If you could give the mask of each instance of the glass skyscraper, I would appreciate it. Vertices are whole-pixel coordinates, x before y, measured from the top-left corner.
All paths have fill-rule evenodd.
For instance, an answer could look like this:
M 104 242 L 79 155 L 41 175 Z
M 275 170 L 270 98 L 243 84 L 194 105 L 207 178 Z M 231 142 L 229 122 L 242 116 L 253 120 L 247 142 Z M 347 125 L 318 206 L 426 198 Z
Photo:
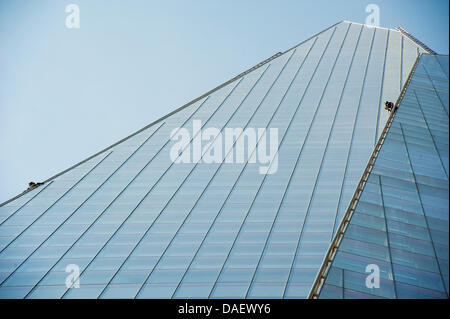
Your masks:
M 430 296 L 436 298 L 448 298 L 448 56 L 439 56 L 404 30 L 387 29 L 342 21 L 288 50 L 277 54 L 137 132 L 0 206 L 0 298 L 308 298 L 376 297 L 403 298 Z M 351 217 L 347 213 L 380 136 L 384 141 Z M 265 164 L 270 172 L 263 172 L 256 158 L 266 151 L 269 132 L 276 132 L 276 160 Z M 374 263 L 380 268 L 380 288 L 367 288 L 365 266 Z M 177 141 L 172 138 L 182 131 L 190 133 L 182 149 L 176 149 Z M 399 99 L 398 111 L 387 112 L 385 102 Z M 228 129 L 237 132 L 232 143 L 222 143 Z M 245 145 L 244 160 L 238 160 L 239 145 Z M 343 221 L 349 224 L 337 242 Z M 331 244 L 337 247 L 334 255 L 328 253 Z M 252 143 L 252 129 L 258 133 Z M 214 160 L 219 149 L 221 161 Z

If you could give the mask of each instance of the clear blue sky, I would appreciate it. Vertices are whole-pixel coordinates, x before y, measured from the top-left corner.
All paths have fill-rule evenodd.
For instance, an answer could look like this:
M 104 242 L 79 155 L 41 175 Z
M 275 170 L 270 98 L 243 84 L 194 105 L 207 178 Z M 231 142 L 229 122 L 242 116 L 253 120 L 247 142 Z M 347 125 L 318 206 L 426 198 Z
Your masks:
M 449 3 L 444 0 L 326 1 L 244 0 L 147 1 L 127 0 L 70 0 L 32 1 L 0 0 L 0 203 L 25 190 L 28 182 L 44 180 L 80 161 L 146 125 L 277 52 L 285 50 L 339 21 L 346 20 L 363 23 L 367 15 L 365 8 L 370 3 L 378 4 L 380 11 L 380 25 L 389 28 L 403 27 L 438 53 L 448 54 Z M 80 7 L 80 29 L 67 29 L 65 7 L 73 2 Z

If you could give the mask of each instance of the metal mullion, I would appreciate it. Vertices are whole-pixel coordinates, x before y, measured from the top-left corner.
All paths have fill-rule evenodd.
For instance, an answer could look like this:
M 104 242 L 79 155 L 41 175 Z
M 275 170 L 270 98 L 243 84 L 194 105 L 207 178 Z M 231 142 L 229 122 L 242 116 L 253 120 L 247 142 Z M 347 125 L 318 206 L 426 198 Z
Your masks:
M 162 253 L 157 262 L 146 278 L 138 291 L 135 296 L 135 298 L 138 296 L 145 285 L 148 279 L 151 275 L 159 263 L 162 259 L 164 255 L 167 250 L 171 245 L 176 236 L 195 207 L 202 197 L 205 192 L 205 189 L 209 187 L 210 184 L 213 180 L 216 175 L 219 171 L 223 163 L 222 161 L 219 166 L 213 175 L 210 179 L 200 195 L 197 199 L 192 207 L 184 219 L 167 246 Z M 242 102 L 241 101 L 240 106 L 253 90 L 253 89 L 267 70 L 270 64 L 264 71 L 249 91 Z M 262 103 L 262 100 L 259 105 L 255 110 L 250 118 L 247 122 L 246 126 L 254 116 L 259 107 Z M 225 154 L 224 159 L 229 153 L 229 152 L 233 150 L 233 147 L 237 141 L 237 138 L 233 144 L 229 151 Z M 230 117 L 222 129 L 222 130 L 235 114 L 237 109 Z M 194 167 L 191 171 L 191 174 L 193 170 L 194 170 L 198 163 Z M 213 141 L 210 145 L 211 146 L 213 145 Z M 243 135 L 241 133 L 239 136 Z M 210 148 L 208 147 L 206 151 Z M 181 282 L 182 278 L 180 281 Z
M 60 259 L 61 259 L 90 228 L 98 219 L 115 201 L 127 188 L 142 172 L 153 160 L 169 142 L 169 140 L 162 145 L 158 151 L 152 157 L 146 164 L 136 175 L 112 201 L 108 205 L 91 224 L 83 233 L 66 252 Z M 80 276 L 87 268 L 93 261 L 104 247 L 114 235 L 121 227 L 122 225 L 134 211 L 134 208 L 133 210 L 116 230 L 104 246 L 100 250 L 92 259 L 79 275 Z M 200 108 L 208 99 L 210 97 L 207 97 L 185 121 L 182 125 L 183 126 Z M 152 134 L 149 138 L 162 126 L 166 122 L 162 122 L 162 124 Z M 176 132 L 180 131 L 180 126 Z M 50 271 L 55 265 L 46 273 L 49 273 Z M 63 296 L 67 293 L 67 289 L 63 295 Z M 27 296 L 33 291 L 31 291 L 25 296 Z M 147 142 L 145 141 L 140 147 Z M 45 277 L 44 275 L 39 282 Z M 38 285 L 36 284 L 33 290 Z
M 14 272 L 21 266 L 50 238 L 79 210 L 106 182 L 135 154 L 164 124 L 164 122 L 158 126 L 156 130 L 151 133 L 140 146 L 135 149 L 127 158 L 127 159 L 120 164 L 87 198 L 56 228 L 21 264 L 16 268 Z M 82 234 L 78 238 L 64 253 L 43 276 L 39 280 L 33 287 L 24 297 L 25 299 L 34 289 L 47 275 L 55 266 L 67 253 L 73 246 L 83 235 L 95 222 L 103 214 L 104 210 L 97 217 Z M 112 151 L 106 156 L 110 156 L 109 155 L 114 152 Z
M 389 263 L 392 271 L 392 260 L 391 258 L 391 262 L 387 262 L 384 260 L 374 257 L 370 257 L 353 252 L 350 252 L 346 251 L 346 253 L 350 254 L 357 257 L 366 258 L 373 260 L 376 262 L 382 262 Z M 328 270 L 333 269 L 331 268 L 338 269 L 339 269 L 343 271 L 355 273 L 362 275 L 367 275 L 367 273 L 360 272 L 360 271 L 345 269 L 338 267 L 329 267 Z M 427 288 L 410 283 L 406 283 L 398 281 L 400 282 L 400 283 L 419 288 L 429 290 L 435 291 L 440 293 L 444 293 L 443 292 L 432 288 Z M 421 269 L 419 267 L 419 270 L 427 273 L 434 274 L 439 274 L 437 273 L 432 271 Z M 373 294 L 372 295 L 384 298 L 388 297 Z M 406 268 L 409 267 L 401 264 L 396 264 L 404 267 Z M 342 288 L 348 289 L 344 287 L 344 277 L 342 281 L 343 285 Z M 322 288 L 325 283 L 325 281 L 323 281 L 320 288 Z M 371 293 L 359 291 L 365 294 L 369 294 Z M 420 254 L 419 255 L 430 257 L 431 256 Z M 391 256 L 390 251 L 389 252 L 389 256 Z M 387 280 L 389 280 L 385 278 L 381 279 Z M 358 291 L 354 289 L 350 289 L 356 291 Z M 376 244 L 374 245 L 381 246 L 377 244 Z M 394 288 L 395 286 L 395 281 L 394 283 Z M 387 248 L 389 249 L 389 245 Z M 402 249 L 397 249 L 400 250 Z
M 38 187 L 41 189 L 27 201 L 18 208 L 13 212 L 4 220 L 1 223 L 0 221 L 0 226 L 2 225 L 25 206 L 26 205 L 38 195 L 50 185 L 53 181 L 51 181 L 51 182 L 47 184 L 42 187 Z
M 287 288 L 292 272 L 296 258 L 297 253 L 303 233 L 304 227 L 306 222 L 309 215 L 311 203 L 313 198 L 320 172 L 329 142 L 330 134 L 331 136 L 332 128 L 329 134 L 324 152 L 322 156 L 320 165 L 316 177 L 311 195 L 309 199 L 308 205 L 297 242 L 294 254 L 286 283 L 284 288 L 282 297 L 284 298 L 286 293 Z M 351 24 L 350 24 L 345 35 L 335 59 L 333 66 L 331 70 L 320 99 L 309 128 L 305 140 L 305 142 L 309 136 L 310 131 L 322 102 L 325 92 L 328 87 L 329 82 L 334 71 L 336 64 L 341 52 L 349 31 Z M 346 85 L 344 84 L 339 101 L 337 109 L 335 115 L 336 116 L 339 107 L 343 92 L 345 89 Z M 299 160 L 305 143 L 304 143 L 303 143 L 302 147 L 297 158 L 297 162 Z M 355 50 L 352 57 L 352 63 L 355 54 L 357 45 L 355 45 Z M 347 73 L 346 82 L 348 76 L 350 72 L 351 64 Z M 335 116 L 332 125 L 333 126 L 335 122 Z
M 139 172 L 135 176 L 124 188 L 114 199 L 103 211 L 90 225 L 91 227 L 98 219 L 115 201 L 136 179 L 144 170 L 171 140 L 167 140 Z M 114 232 L 107 241 L 100 249 L 80 273 L 78 278 L 85 272 L 88 267 L 96 258 L 114 236 L 117 233 L 132 214 L 136 208 L 136 206 Z M 183 123 L 179 129 L 175 132 L 178 132 L 181 128 L 181 127 L 185 125 L 208 99 L 209 95 L 196 109 Z M 82 236 L 88 231 L 90 227 L 88 227 L 72 246 L 71 248 L 75 245 Z M 61 297 L 62 299 L 67 293 L 71 287 L 68 287 Z M 141 201 L 137 204 L 139 205 Z M 66 253 L 71 249 L 69 248 L 69 249 Z
M 103 249 L 109 241 L 121 228 L 125 222 L 130 217 L 143 201 L 151 191 L 157 184 L 165 175 L 169 169 L 173 165 L 173 161 L 171 164 L 158 179 L 149 190 L 138 203 L 134 209 L 130 213 L 114 233 L 108 240 L 107 242 L 94 257 L 88 265 L 89 266 L 91 263 L 98 255 Z M 206 124 L 213 115 L 217 112 L 220 107 L 228 98 L 234 90 L 239 84 L 243 78 L 240 78 L 237 83 L 233 88 L 219 104 L 215 110 L 209 117 L 205 124 Z M 166 146 L 170 141 L 169 139 L 158 152 L 159 153 L 165 145 Z M 193 115 L 196 111 L 182 124 L 184 125 Z M 87 268 L 87 265 L 84 270 L 80 273 L 80 277 Z M 120 267 L 119 270 L 128 258 L 128 256 Z M 62 297 L 68 292 L 68 288 L 64 293 Z M 100 294 L 101 295 L 106 287 L 106 285 Z M 190 140 L 192 141 L 198 133 Z M 209 98 L 209 95 L 202 104 Z M 200 105 L 197 110 L 202 106 Z M 134 251 L 135 247 L 132 251 Z M 113 277 L 115 276 L 116 272 Z
M 168 139 L 152 157 L 146 164 L 136 175 L 125 187 L 116 197 L 104 210 L 105 211 L 125 190 L 141 173 L 153 160 L 170 141 Z M 102 247 L 86 266 L 80 273 L 78 279 L 88 267 L 95 259 L 107 244 L 121 228 L 128 219 L 132 214 L 136 208 L 131 211 L 131 212 L 126 218 L 119 226 L 116 230 Z M 209 95 L 196 109 L 183 123 L 176 132 L 178 132 L 192 117 L 209 98 Z M 62 297 L 66 294 L 69 288 L 64 292 Z M 93 224 L 98 219 L 96 219 L 91 223 Z M 32 291 L 31 291 L 26 295 L 28 296 Z M 33 290 L 38 285 L 36 284 Z M 79 239 L 84 235 L 82 234 Z M 51 270 L 50 269 L 47 273 Z
M 444 290 L 448 298 L 448 294 L 447 290 L 439 262 L 439 260 L 437 256 L 436 250 L 433 239 L 430 229 L 428 221 L 428 217 L 425 213 L 421 197 L 421 194 L 418 187 L 417 182 L 416 175 L 411 161 L 408 147 L 404 133 L 403 127 L 400 120 L 399 124 L 402 134 L 403 139 L 405 144 L 407 159 L 408 157 L 408 162 L 414 179 L 414 183 L 419 200 L 421 207 L 422 213 L 426 223 L 428 235 L 429 235 L 435 258 Z M 431 136 L 431 131 L 430 134 Z
M 368 56 L 364 73 L 363 83 L 361 89 L 357 108 L 355 118 L 353 123 L 353 127 L 351 136 L 350 143 L 346 158 L 346 162 L 340 191 L 336 214 L 334 220 L 333 226 L 333 230 L 331 236 L 331 240 L 335 232 L 337 219 L 339 211 L 339 207 L 341 203 L 342 199 L 343 189 L 345 184 L 348 167 L 348 163 L 349 161 L 352 148 L 354 139 L 356 126 L 360 110 L 361 103 L 363 94 L 365 87 L 367 75 L 368 68 L 370 63 L 371 53 L 372 55 L 373 44 L 377 28 L 376 30 L 375 28 L 371 44 L 370 51 Z M 375 136 L 376 138 L 376 133 Z
M 283 54 L 279 52 L 259 63 L 243 72 L 237 75 L 231 79 L 221 84 L 189 102 L 160 118 L 128 136 L 113 144 L 91 156 L 84 160 L 61 172 L 55 175 L 44 181 L 46 183 L 67 172 L 88 161 L 93 158 L 110 149 L 151 127 L 161 122 L 172 115 L 190 106 L 206 97 L 207 98 L 212 94 L 231 83 L 241 78 L 248 73 L 258 68 Z M 0 208 L 1 207 L 18 198 L 29 192 L 30 191 L 26 191 L 0 204 Z
M 249 286 L 246 293 L 246 299 L 252 285 L 261 261 L 263 255 L 266 250 L 267 244 L 271 235 L 276 221 L 282 204 L 284 201 L 285 196 L 289 187 L 294 172 L 298 164 L 299 156 L 295 162 L 294 167 L 290 174 L 287 185 L 284 190 L 273 221 L 265 242 L 263 250 L 259 258 L 258 257 L 258 262 L 255 269 Z M 362 31 L 363 27 L 362 25 L 359 33 L 358 38 L 353 55 L 351 63 L 349 68 L 349 72 L 347 74 L 345 82 L 346 83 L 349 76 L 350 71 L 359 41 Z M 341 96 L 339 100 L 340 105 L 343 94 L 343 89 Z M 290 127 L 292 120 L 291 121 L 288 128 Z M 345 89 L 346 84 L 344 84 L 344 89 Z M 296 111 L 297 113 L 298 107 Z
M 248 163 L 247 161 L 241 171 L 222 205 L 208 230 L 203 239 L 201 243 L 185 272 L 182 278 L 178 284 L 172 296 L 174 295 L 180 286 L 182 281 L 185 277 L 197 255 L 197 254 L 204 242 L 210 231 L 214 225 L 223 208 L 238 182 Z M 210 297 L 215 285 L 230 254 L 236 240 L 252 206 L 256 197 L 258 194 L 262 184 L 263 184 L 267 174 L 266 174 L 263 179 L 253 200 L 242 223 L 240 228 L 226 258 L 218 275 L 217 276 L 215 281 L 212 286 L 208 297 Z M 278 105 L 274 111 L 266 126 L 266 128 L 269 126 L 291 87 L 294 80 L 295 80 L 304 61 L 303 61 L 298 68 Z M 272 86 L 266 94 L 266 97 L 276 82 L 288 63 L 291 58 L 295 53 L 298 48 L 295 48 L 289 59 L 274 82 Z M 262 137 L 262 135 L 258 140 L 256 145 L 249 157 L 250 159 L 256 150 L 259 143 Z M 270 163 L 269 168 L 270 170 L 271 165 Z M 314 44 L 316 41 L 314 39 Z M 263 103 L 261 101 L 260 105 Z
M 17 236 L 16 236 L 14 240 L 7 245 L 2 251 L 8 247 L 14 241 L 18 238 L 28 229 L 33 225 L 35 221 L 39 219 L 44 213 L 54 205 L 72 189 L 88 175 L 109 156 L 112 152 L 112 151 L 105 156 L 94 166 L 73 185 L 60 197 L 37 218 L 28 226 Z M 24 259 L 7 277 L 0 282 L 0 286 L 14 274 L 34 253 L 37 249 L 43 245 L 54 232 L 52 232 L 45 240 Z M 58 226 L 55 231 L 59 228 Z
M 404 51 L 404 38 L 401 33 L 401 41 L 400 56 L 401 54 L 400 61 L 400 86 L 399 84 L 400 92 L 403 86 L 402 84 L 403 76 L 403 69 Z
M 392 274 L 392 279 L 394 291 L 394 298 L 397 298 L 397 292 L 395 280 L 395 276 L 393 268 L 393 263 L 390 245 L 389 233 L 386 214 L 384 200 L 382 183 L 380 174 L 379 176 L 378 174 L 379 187 L 380 191 L 380 195 L 382 202 L 382 206 L 386 231 L 387 249 L 388 247 L 390 266 Z
M 265 251 L 270 237 L 281 207 L 290 184 L 295 170 L 298 164 L 300 157 L 297 157 L 294 167 L 289 177 L 288 184 L 287 184 L 280 202 L 278 206 L 277 212 L 274 219 L 265 243 L 263 251 L 258 259 L 258 263 L 253 274 L 250 284 L 247 290 L 246 297 L 247 297 L 254 280 L 256 273 L 261 261 L 263 255 Z M 344 86 L 339 99 L 338 105 L 330 132 L 330 135 L 328 136 L 328 140 L 331 134 L 339 107 L 341 103 L 342 98 L 350 72 L 359 42 L 363 28 L 361 25 L 361 29 L 359 32 L 358 39 L 356 43 L 351 62 L 345 80 Z M 326 149 L 328 145 L 328 141 L 325 149 L 324 154 L 326 153 Z M 320 172 L 320 167 L 319 169 L 319 173 L 316 175 L 319 176 Z M 373 42 L 373 37 L 372 40 Z
M 436 55 L 437 53 L 432 50 L 422 42 L 416 38 L 411 34 L 404 29 L 400 27 L 399 27 L 396 29 L 402 33 L 402 34 L 406 36 L 411 40 L 417 45 L 421 47 L 423 50 L 428 52 L 428 54 Z
M 294 50 L 284 64 L 283 68 L 280 71 L 277 77 L 273 81 L 270 87 L 264 95 L 258 106 L 253 113 L 247 122 L 245 128 L 254 116 L 259 108 L 265 100 L 274 85 L 278 79 L 288 63 L 294 54 L 296 50 Z M 185 271 L 176 288 L 172 295 L 176 292 L 179 286 L 184 278 L 194 259 L 202 245 L 212 226 L 214 222 L 213 222 L 204 237 L 192 259 Z M 163 253 L 158 260 L 157 264 L 153 268 L 141 286 L 135 297 L 136 298 L 139 294 L 143 288 L 159 262 L 175 236 L 174 236 L 164 252 Z M 218 169 L 217 169 L 215 173 L 208 183 L 205 188 L 206 189 L 212 181 L 218 172 L 223 162 L 222 162 Z M 192 208 L 183 222 L 188 219 L 187 218 L 200 199 L 204 192 L 204 190 L 202 194 L 198 199 Z M 234 146 L 239 138 L 243 134 L 241 133 L 238 138 L 234 141 L 232 146 L 226 155 L 231 151 L 232 151 Z M 235 183 L 236 183 L 242 173 L 244 169 L 242 169 Z M 234 187 L 234 184 L 227 197 L 228 199 L 229 195 Z M 221 208 L 216 216 L 217 217 L 220 212 Z M 181 225 L 177 232 L 181 229 Z M 230 118 L 227 123 L 231 120 L 231 116 Z M 246 167 L 247 161 L 244 167 Z M 251 156 L 248 157 L 251 158 Z
M 90 170 L 84 175 L 74 184 L 57 199 L 47 208 L 45 209 L 43 213 L 38 216 L 32 223 L 27 226 L 9 243 L 3 248 L 0 250 L 0 254 L 1 253 L 6 249 L 14 242 L 27 230 L 37 221 L 51 208 L 69 192 L 80 182 L 100 163 L 113 152 L 110 152 Z M 0 286 L 3 282 L 3 280 L 0 284 Z
M 385 75 L 386 65 L 388 46 L 389 48 L 389 43 L 390 29 L 388 29 L 386 41 L 385 53 L 384 55 L 383 70 L 381 78 L 381 82 L 379 100 L 377 107 L 378 107 L 375 135 L 374 141 L 374 145 L 378 144 L 377 143 L 380 117 L 381 105 L 382 101 L 381 100 L 383 96 L 384 81 Z
M 228 260 L 232 250 L 233 249 L 237 239 L 245 223 L 249 213 L 254 204 L 255 200 L 258 195 L 266 176 L 264 176 L 263 180 L 261 183 L 247 212 L 236 235 L 231 247 L 222 266 L 218 275 L 217 276 L 212 288 L 208 297 L 211 297 L 211 295 L 219 279 Z M 326 47 L 322 53 L 322 54 L 319 60 L 308 84 L 304 92 L 306 92 L 312 79 L 314 76 L 317 69 L 317 67 L 320 63 L 325 52 L 336 30 L 336 27 L 335 27 L 327 43 Z M 274 112 L 274 114 L 270 120 L 268 125 L 269 125 L 273 118 L 275 114 Z M 301 104 L 299 102 L 298 106 Z M 233 185 L 233 189 L 234 187 L 236 185 Z M 284 133 L 287 134 L 287 131 Z M 216 218 L 214 221 L 215 222 Z M 249 285 L 251 284 L 250 282 Z
M 449 114 L 436 89 L 434 85 L 434 83 L 427 70 L 424 63 L 422 65 L 423 69 L 425 72 L 427 76 L 435 94 L 439 100 L 445 113 L 446 113 L 448 118 Z
M 352 217 L 357 203 L 361 194 L 365 187 L 367 179 L 372 170 L 373 166 L 392 123 L 397 110 L 409 85 L 417 67 L 420 58 L 419 54 L 410 72 L 406 82 L 396 102 L 395 106 L 388 119 L 368 163 L 350 203 L 344 216 L 338 231 L 334 237 L 326 254 L 323 262 L 309 293 L 308 298 L 313 299 L 317 296 L 319 288 L 323 285 L 321 283 L 324 278 L 325 273 L 334 259 L 334 256 Z
M 177 286 L 172 294 L 172 298 L 177 291 L 182 282 L 190 268 L 198 253 L 216 221 L 229 197 L 245 169 L 248 163 L 248 159 L 246 162 L 232 186 L 225 199 L 218 211 L 210 226 L 204 236 L 200 244 L 185 271 Z M 270 92 L 285 68 L 296 51 L 296 49 L 294 49 L 290 56 L 285 63 L 283 67 L 280 71 L 278 75 L 274 80 L 261 101 L 246 124 L 245 127 L 248 125 Z M 232 151 L 234 146 L 239 138 L 242 134 L 242 132 L 234 142 L 227 154 Z M 250 159 L 256 148 L 252 152 L 248 158 Z M 258 143 L 262 136 L 257 142 Z M 192 209 L 195 207 L 196 203 Z
M 439 55 L 433 55 L 436 61 L 440 68 L 441 68 L 442 72 L 447 79 L 448 80 L 449 78 L 447 74 L 446 72 L 445 74 L 445 69 L 441 64 L 439 61 L 438 56 Z
M 128 187 L 144 170 L 153 160 L 170 141 L 171 140 L 167 140 L 161 147 L 158 152 L 153 155 L 152 157 L 146 164 L 135 176 L 122 190 L 107 206 L 97 217 L 91 224 L 72 245 L 64 254 L 60 259 L 61 260 L 65 255 L 83 236 L 91 227 L 103 214 L 115 201 Z M 182 125 L 186 124 L 189 120 L 200 108 L 208 99 L 209 95 L 197 108 L 188 118 Z M 102 251 L 106 244 L 97 252 L 97 253 L 83 270 L 79 276 L 83 273 L 92 262 L 98 254 Z M 166 123 L 164 121 L 152 134 L 139 148 L 146 143 L 147 140 L 161 127 Z M 124 224 L 122 222 L 107 242 L 112 238 L 117 231 Z M 131 215 L 135 209 L 133 209 L 129 215 L 124 219 L 127 220 Z M 70 287 L 63 293 L 62 297 L 66 294 L 71 287 Z M 48 274 L 56 264 L 47 272 Z M 39 282 L 45 277 L 44 275 Z M 33 289 L 38 285 L 36 284 Z M 32 292 L 30 291 L 27 296 Z M 234 89 L 238 85 L 235 85 Z M 234 90 L 231 90 L 230 94 Z M 217 111 L 217 108 L 213 114 Z M 126 161 L 125 162 L 120 165 L 123 165 Z M 238 83 L 240 83 L 240 79 Z
M 414 89 L 412 90 L 417 101 L 417 103 L 421 112 L 425 123 L 427 128 L 430 133 L 431 138 L 433 142 L 433 145 L 440 160 L 442 168 L 448 180 L 448 178 L 449 178 L 446 170 L 441 157 L 440 153 L 438 149 L 432 133 L 429 126 L 422 108 L 415 90 Z
M 198 163 L 195 164 L 195 165 L 181 183 L 177 189 L 172 195 L 161 210 L 157 217 L 153 221 L 144 233 L 128 255 L 114 274 L 102 290 L 98 296 L 99 299 L 103 294 L 106 289 L 122 268 L 123 266 L 128 260 L 131 255 L 135 250 L 151 228 L 155 222 L 165 209 L 174 196 L 178 193 L 178 191 L 187 179 L 191 174 Z M 124 222 L 131 216 L 134 211 L 146 197 L 152 189 L 144 196 L 144 197 L 133 210 Z M 219 105 L 216 110 L 217 111 L 220 107 L 231 94 L 237 86 L 237 84 L 233 89 L 227 96 Z M 215 113 L 214 112 L 205 123 L 206 124 Z M 169 170 L 173 163 L 166 170 L 164 174 Z M 198 133 L 190 141 L 187 145 L 189 145 Z M 157 184 L 162 177 L 156 182 L 152 188 Z M 267 69 L 261 73 L 261 77 L 263 73 L 264 74 Z M 250 89 L 247 95 L 249 94 L 252 89 Z M 238 107 L 233 114 L 240 108 Z M 241 103 L 246 99 L 244 98 Z M 237 83 L 239 84 L 241 80 Z M 123 222 L 121 226 L 124 224 Z M 255 85 L 257 81 L 256 80 Z

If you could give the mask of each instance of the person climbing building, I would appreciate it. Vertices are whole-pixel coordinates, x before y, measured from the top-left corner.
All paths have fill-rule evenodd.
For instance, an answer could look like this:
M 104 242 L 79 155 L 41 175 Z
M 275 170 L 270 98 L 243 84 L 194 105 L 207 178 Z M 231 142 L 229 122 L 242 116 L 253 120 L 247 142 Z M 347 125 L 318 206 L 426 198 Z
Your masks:
M 385 109 L 389 111 L 387 112 L 391 112 L 392 111 L 394 107 L 394 103 L 389 101 L 386 101 L 385 104 Z
M 34 188 L 39 186 L 43 184 L 42 182 L 40 183 L 36 183 L 32 181 L 27 185 L 29 185 L 28 190 L 34 189 Z

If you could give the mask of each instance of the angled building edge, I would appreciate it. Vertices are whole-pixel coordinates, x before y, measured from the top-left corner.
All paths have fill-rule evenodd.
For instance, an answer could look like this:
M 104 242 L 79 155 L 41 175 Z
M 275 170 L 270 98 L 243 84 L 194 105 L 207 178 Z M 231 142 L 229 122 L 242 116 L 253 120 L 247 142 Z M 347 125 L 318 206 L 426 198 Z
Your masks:
M 334 286 L 336 280 L 335 275 L 336 271 L 331 275 L 330 272 L 347 230 L 352 221 L 358 203 L 363 193 L 380 151 L 393 123 L 399 107 L 410 85 L 412 79 L 415 75 L 417 67 L 427 56 L 444 57 L 448 57 L 448 55 L 439 55 L 426 46 L 401 28 L 397 28 L 403 33 L 427 50 L 429 54 L 419 54 L 398 99 L 374 150 L 347 210 L 338 231 L 333 239 L 311 289 L 308 296 L 309 299 L 326 298 L 345 298 L 343 292 L 335 292 L 340 289 L 345 290 L 344 278 L 345 268 L 340 270 L 343 271 L 341 281 L 342 286 Z M 436 245 L 434 237 L 430 234 L 429 236 L 431 251 L 435 258 L 436 272 L 440 273 L 442 283 L 439 288 L 441 292 L 434 291 L 433 288 L 425 287 L 427 284 L 420 283 L 416 286 L 413 279 L 407 285 L 405 282 L 397 283 L 402 285 L 400 294 L 396 291 L 394 273 L 391 274 L 393 285 L 393 298 L 448 298 L 448 260 L 445 259 L 448 255 L 448 215 L 447 222 L 440 226 L 447 229 L 447 231 L 442 232 L 447 238 L 445 243 L 438 243 L 445 248 L 439 248 L 447 251 L 447 256 L 441 261 L 442 254 L 437 253 Z M 359 291 L 353 290 L 354 296 L 349 298 L 378 298 L 382 296 L 370 293 L 371 289 L 379 288 L 380 283 L 378 281 L 378 287 L 372 287 L 361 293 L 362 287 Z M 423 68 L 432 87 L 434 92 L 436 101 L 442 106 L 443 112 L 448 117 L 448 104 L 447 111 L 430 75 L 423 66 Z M 427 129 L 431 132 L 426 115 L 421 106 L 416 92 L 413 90 L 421 115 L 423 116 Z M 436 62 L 440 70 L 447 80 L 446 91 L 448 96 L 448 69 L 446 74 L 444 68 L 436 57 Z M 422 205 L 422 213 L 425 221 L 426 227 L 430 227 L 427 219 L 434 218 L 425 214 L 423 204 Z M 447 178 L 448 184 L 448 172 L 445 171 L 445 164 L 441 157 L 441 163 L 444 170 L 440 173 Z M 436 198 L 447 202 L 447 214 L 448 212 L 448 193 L 446 198 L 437 196 Z M 417 183 L 415 174 L 410 158 L 409 160 L 414 178 L 414 183 Z M 322 294 L 325 283 L 328 283 L 327 292 Z M 388 228 L 386 224 L 385 235 L 389 238 Z M 415 263 L 414 256 L 410 256 L 410 262 Z M 360 280 L 366 279 L 369 274 L 364 276 L 362 274 Z M 448 161 L 448 137 L 447 139 L 447 163 Z M 392 256 L 390 256 L 388 262 L 393 263 Z M 326 281 L 328 276 L 333 276 L 329 281 Z M 434 140 L 433 143 L 437 152 L 437 147 Z M 416 260 L 417 264 L 423 262 Z M 387 213 L 383 213 L 385 219 Z M 447 120 L 447 132 L 448 130 L 448 119 Z M 369 288 L 365 281 L 366 288 Z M 435 276 L 439 279 L 439 274 Z M 360 297 L 356 297 L 359 292 Z M 408 146 L 405 151 L 408 152 Z M 391 249 L 388 243 L 388 249 Z M 407 154 L 408 158 L 411 156 Z
M 48 285 L 58 279 L 63 265 L 77 257 L 83 267 L 80 276 L 82 282 L 88 283 L 108 254 L 124 254 L 125 260 L 113 259 L 114 269 L 96 279 L 95 298 L 120 296 L 125 298 L 168 297 L 214 298 L 224 296 L 238 298 L 306 298 L 321 266 L 330 242 L 337 232 L 368 161 L 375 160 L 373 149 L 379 150 L 396 110 L 410 81 L 420 55 L 429 51 L 399 31 L 342 21 L 286 51 L 275 55 L 117 143 L 47 180 L 45 184 L 0 205 L 0 297 L 37 298 L 44 295 L 56 298 L 71 298 L 83 291 L 60 287 L 51 291 Z M 171 137 L 174 129 L 194 127 L 195 120 L 212 127 L 275 128 L 281 132 L 277 154 L 280 158 L 277 174 L 261 174 L 256 166 L 246 162 L 230 164 L 199 162 L 173 165 Z M 169 260 L 180 274 L 165 295 L 157 284 L 168 282 L 164 270 Z M 144 276 L 138 278 L 128 268 L 128 261 L 138 263 L 143 252 L 153 256 L 157 264 L 152 266 L 150 258 L 138 266 Z M 197 263 L 206 261 L 211 269 L 207 281 L 198 277 Z M 187 253 L 176 249 L 179 244 L 191 246 L 185 264 L 172 257 Z M 221 245 L 220 252 L 225 259 L 213 265 L 215 251 L 208 246 Z M 388 113 L 384 108 L 384 100 L 396 101 L 394 112 Z M 252 256 L 241 270 L 243 254 Z M 122 284 L 134 283 L 130 290 Z M 60 252 L 52 248 L 60 245 Z
M 272 56 L 248 69 L 229 80 L 208 91 L 164 116 L 154 121 L 126 137 L 116 142 L 83 160 L 60 172 L 54 175 L 42 182 L 44 185 L 57 177 L 75 168 L 84 163 L 109 150 L 136 135 L 169 117 L 206 97 L 229 84 L 241 78 L 250 72 L 266 64 L 272 60 L 286 53 L 307 42 L 343 22 L 355 24 L 366 25 L 344 20 L 342 20 L 317 33 L 296 45 L 282 52 L 278 52 Z M 436 53 L 401 27 L 398 27 L 398 31 L 405 35 L 425 51 L 435 54 Z M 4 202 L 0 203 L 0 207 L 9 203 L 29 192 L 30 190 L 28 189 Z
M 241 73 L 229 80 L 212 89 L 187 103 L 164 116 L 154 121 L 142 128 L 126 137 L 94 154 L 89 157 L 58 173 L 42 182 L 44 184 L 48 183 L 57 177 L 71 170 L 84 163 L 109 150 L 134 136 L 151 127 L 161 122 L 165 119 L 208 96 L 213 93 L 220 89 L 244 76 L 250 72 L 257 69 L 262 66 L 284 53 L 279 52 Z M 0 207 L 7 204 L 12 201 L 20 197 L 31 190 L 25 190 L 25 191 L 2 203 L 0 203 Z

